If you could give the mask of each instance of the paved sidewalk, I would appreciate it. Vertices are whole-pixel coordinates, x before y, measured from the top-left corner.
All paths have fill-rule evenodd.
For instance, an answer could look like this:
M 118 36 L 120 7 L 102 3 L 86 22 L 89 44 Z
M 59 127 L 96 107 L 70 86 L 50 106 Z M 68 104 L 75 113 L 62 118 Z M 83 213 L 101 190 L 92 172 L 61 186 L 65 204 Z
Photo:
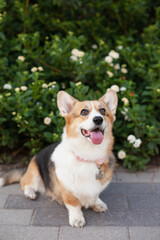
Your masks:
M 71 228 L 68 223 L 68 219 L 67 210 L 62 206 L 54 202 L 52 202 L 44 196 L 39 196 L 37 200 L 33 201 L 26 199 L 20 189 L 19 183 L 1 188 L 0 189 L 0 240 L 28 240 L 32 239 L 37 240 L 67 240 L 71 239 L 73 240 L 84 239 L 109 240 L 156 240 L 160 239 L 160 168 L 151 168 L 145 172 L 131 173 L 121 167 L 117 167 L 112 182 L 106 190 L 101 195 L 102 200 L 107 203 L 109 209 L 108 213 L 96 213 L 91 210 L 83 210 L 86 221 L 86 226 L 81 229 Z

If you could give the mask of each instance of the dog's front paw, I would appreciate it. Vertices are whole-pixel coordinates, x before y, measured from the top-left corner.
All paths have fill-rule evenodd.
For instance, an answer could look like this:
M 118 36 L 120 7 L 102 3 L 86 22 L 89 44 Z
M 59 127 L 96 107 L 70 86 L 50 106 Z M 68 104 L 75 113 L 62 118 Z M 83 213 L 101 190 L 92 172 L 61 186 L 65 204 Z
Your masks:
M 108 207 L 107 206 L 102 200 L 98 198 L 95 205 L 92 207 L 93 210 L 97 212 L 107 212 L 108 211 Z
M 72 227 L 82 228 L 85 224 L 85 220 L 83 216 L 80 217 L 71 219 L 70 220 L 69 222 Z
M 28 187 L 25 187 L 24 192 L 25 197 L 31 199 L 31 200 L 35 200 L 37 196 L 35 192 L 32 188 Z

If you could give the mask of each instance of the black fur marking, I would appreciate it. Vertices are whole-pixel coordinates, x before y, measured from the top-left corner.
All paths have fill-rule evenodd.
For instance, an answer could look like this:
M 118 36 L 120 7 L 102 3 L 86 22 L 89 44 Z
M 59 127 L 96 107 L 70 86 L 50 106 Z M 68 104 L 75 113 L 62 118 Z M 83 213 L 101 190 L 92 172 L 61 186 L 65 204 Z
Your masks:
M 52 162 L 50 158 L 55 149 L 59 144 L 61 142 L 57 142 L 57 143 L 52 144 L 42 150 L 36 155 L 36 159 L 35 160 L 39 169 L 40 174 L 44 182 L 46 188 L 50 188 L 50 179 L 51 181 L 50 177 L 49 170 L 51 167 L 54 167 L 54 163 Z

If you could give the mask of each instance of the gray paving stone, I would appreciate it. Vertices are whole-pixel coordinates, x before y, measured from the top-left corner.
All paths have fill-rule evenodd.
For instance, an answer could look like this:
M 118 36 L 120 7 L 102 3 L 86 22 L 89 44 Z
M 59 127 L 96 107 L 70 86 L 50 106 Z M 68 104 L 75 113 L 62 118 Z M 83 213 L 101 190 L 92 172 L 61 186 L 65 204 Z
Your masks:
M 20 184 L 11 184 L 13 185 L 3 186 L 5 187 L 0 187 L 0 195 L 1 193 L 8 194 L 23 194 L 23 192 L 20 187 Z
M 146 172 L 134 173 L 124 172 L 126 173 L 122 172 L 117 172 L 116 174 L 117 178 L 117 182 L 121 182 L 126 183 L 124 182 L 140 183 L 148 183 L 152 182 L 154 176 L 154 172 L 149 172 L 151 173 Z
M 100 222 L 100 215 L 101 213 L 94 212 L 92 209 L 82 209 L 83 214 L 86 222 L 86 226 L 99 226 Z
M 3 208 L 9 196 L 10 195 L 6 194 L 1 193 L 0 196 L 0 208 Z
M 32 217 L 33 211 L 31 210 L 21 210 L 1 209 L 0 212 L 0 224 L 17 225 L 29 225 Z
M 109 194 L 120 194 L 124 195 L 125 194 L 129 195 L 140 194 L 154 194 L 155 192 L 155 190 L 152 184 L 153 183 L 111 183 L 107 189 L 104 191 Z
M 44 208 L 44 207 L 51 208 L 57 208 L 58 203 L 54 202 L 56 201 L 51 201 L 50 199 L 44 196 L 41 195 L 40 194 L 36 200 L 31 200 L 24 197 L 26 196 L 22 195 L 11 195 L 8 200 L 6 207 L 6 208 L 10 209 L 14 208 L 15 209 L 27 209 Z
M 36 240 L 45 240 L 43 239 L 52 240 L 57 240 L 58 238 L 58 233 L 59 229 L 57 228 L 43 227 L 23 226 L 16 226 L 0 225 L 0 239 L 5 240 L 27 240 L 31 239 Z
M 62 226 L 67 226 L 69 225 L 68 220 L 68 214 L 67 210 L 64 206 L 60 205 L 58 205 L 57 208 L 47 208 L 37 209 L 33 218 L 32 225 L 35 226 L 53 226 L 57 227 Z
M 123 210 L 121 209 L 127 210 L 128 208 L 128 204 L 127 199 L 125 195 L 114 194 L 110 194 L 106 191 L 104 191 L 100 196 L 100 197 L 107 205 L 109 209 L 119 209 Z
M 143 239 L 150 240 L 159 240 L 160 238 L 160 228 L 158 227 L 129 227 L 130 236 L 130 240 L 145 240 Z
M 142 194 L 141 196 L 128 196 L 129 206 L 130 204 L 131 209 L 145 209 L 143 208 L 152 209 L 158 209 L 156 208 L 160 209 L 160 195 L 149 195 L 146 197 L 145 198 Z
M 160 194 L 160 184 L 158 183 L 154 183 L 153 185 L 157 194 Z
M 160 183 L 160 167 L 156 167 L 154 171 L 153 179 L 153 183 Z
M 76 240 L 83 240 L 81 239 L 88 240 L 94 240 L 92 239 L 101 240 L 116 240 L 114 239 L 123 240 L 129 240 L 127 228 L 125 227 L 98 227 L 94 226 L 96 227 L 85 227 L 80 229 L 68 227 L 63 227 L 60 229 L 59 240 L 71 240 L 69 239 Z
M 100 216 L 100 226 L 160 226 L 160 210 L 158 209 L 134 209 L 136 210 L 122 211 L 109 210 L 107 214 L 102 213 Z

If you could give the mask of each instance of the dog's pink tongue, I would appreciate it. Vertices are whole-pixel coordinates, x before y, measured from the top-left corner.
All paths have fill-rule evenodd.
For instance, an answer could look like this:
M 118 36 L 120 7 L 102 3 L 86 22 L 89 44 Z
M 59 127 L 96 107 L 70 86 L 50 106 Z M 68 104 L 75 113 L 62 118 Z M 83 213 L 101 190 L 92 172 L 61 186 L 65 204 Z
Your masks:
M 90 133 L 90 138 L 93 144 L 101 144 L 103 140 L 104 136 L 103 138 L 103 135 L 101 131 L 94 131 Z

